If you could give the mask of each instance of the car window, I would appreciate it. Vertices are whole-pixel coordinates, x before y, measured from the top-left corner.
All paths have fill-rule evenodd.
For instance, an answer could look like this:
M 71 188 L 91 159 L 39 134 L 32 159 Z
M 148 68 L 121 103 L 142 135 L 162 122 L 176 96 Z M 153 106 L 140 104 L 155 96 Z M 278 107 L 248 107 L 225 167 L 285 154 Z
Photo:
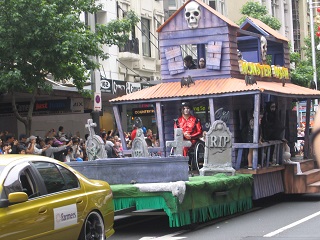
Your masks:
M 78 181 L 75 175 L 68 170 L 60 166 L 53 163 L 45 162 L 33 162 L 34 166 L 36 167 L 40 174 L 43 180 L 47 190 L 47 193 L 53 193 L 70 189 L 80 186 L 79 185 Z
M 77 177 L 71 172 L 67 169 L 59 165 L 57 165 L 60 171 L 64 178 L 66 185 L 67 189 L 78 188 L 79 186 L 79 182 Z
M 8 174 L 4 182 L 3 188 L 6 196 L 7 197 L 9 193 L 18 192 L 23 192 L 27 193 L 28 197 L 31 198 L 35 197 L 40 195 L 39 189 L 30 170 L 30 167 L 28 163 L 22 163 L 12 168 Z

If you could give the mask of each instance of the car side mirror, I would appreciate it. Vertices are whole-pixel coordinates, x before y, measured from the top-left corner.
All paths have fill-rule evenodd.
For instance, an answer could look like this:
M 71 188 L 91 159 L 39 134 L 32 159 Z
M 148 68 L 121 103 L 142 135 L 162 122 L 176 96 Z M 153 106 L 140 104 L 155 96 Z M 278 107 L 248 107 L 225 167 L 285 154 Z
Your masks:
M 16 192 L 12 193 L 9 193 L 8 198 L 9 199 L 1 199 L 0 202 L 0 208 L 4 208 L 9 206 L 11 204 L 19 203 L 24 202 L 28 200 L 28 195 L 26 193 L 22 192 Z
M 9 193 L 8 198 L 9 203 L 12 204 L 17 203 L 24 202 L 28 200 L 28 195 L 24 192 L 16 192 L 12 193 Z

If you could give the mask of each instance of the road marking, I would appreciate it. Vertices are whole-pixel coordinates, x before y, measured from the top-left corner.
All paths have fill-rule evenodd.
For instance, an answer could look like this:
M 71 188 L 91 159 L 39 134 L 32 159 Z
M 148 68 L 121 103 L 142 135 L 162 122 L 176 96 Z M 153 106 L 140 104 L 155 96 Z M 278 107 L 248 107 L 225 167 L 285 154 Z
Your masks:
M 175 240 L 184 239 L 187 237 L 176 237 L 174 236 L 179 235 L 186 232 L 187 231 L 184 230 L 180 231 L 170 234 L 159 237 L 144 237 L 139 239 L 142 240 L 150 240 L 154 239 L 167 240 Z
M 297 221 L 288 225 L 277 230 L 267 234 L 262 237 L 271 237 L 282 232 L 291 228 L 298 225 L 311 219 L 320 215 L 320 211 L 318 212 L 317 212 L 304 218 Z

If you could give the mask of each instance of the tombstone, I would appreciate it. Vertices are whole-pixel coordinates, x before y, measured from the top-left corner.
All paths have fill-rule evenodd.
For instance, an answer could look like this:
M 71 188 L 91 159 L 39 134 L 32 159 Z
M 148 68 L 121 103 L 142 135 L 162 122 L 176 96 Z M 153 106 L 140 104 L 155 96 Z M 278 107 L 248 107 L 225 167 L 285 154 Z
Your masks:
M 90 161 L 98 159 L 102 159 L 107 157 L 107 154 L 105 149 L 105 145 L 102 139 L 99 135 L 95 135 L 94 127 L 98 126 L 96 124 L 95 122 L 94 124 L 92 119 L 88 119 L 86 124 L 85 127 L 88 128 L 89 132 L 89 135 L 86 142 L 86 150 L 89 162 Z
M 174 131 L 174 141 L 166 141 L 166 147 L 174 148 L 173 155 L 171 156 L 182 156 L 183 154 L 183 148 L 185 147 L 189 147 L 191 146 L 191 142 L 189 141 L 184 141 L 183 138 L 183 132 L 182 128 L 175 128 Z
M 148 157 L 149 155 L 147 143 L 146 143 L 144 135 L 142 128 L 138 128 L 137 131 L 136 136 L 133 141 L 132 144 L 132 157 Z
M 205 141 L 205 149 L 204 164 L 202 169 L 200 169 L 200 175 L 203 176 L 213 175 L 217 173 L 225 173 L 229 175 L 234 175 L 236 170 L 232 168 L 232 135 L 229 129 L 226 125 L 226 123 L 220 120 L 216 120 L 213 124 L 210 129 L 207 133 Z

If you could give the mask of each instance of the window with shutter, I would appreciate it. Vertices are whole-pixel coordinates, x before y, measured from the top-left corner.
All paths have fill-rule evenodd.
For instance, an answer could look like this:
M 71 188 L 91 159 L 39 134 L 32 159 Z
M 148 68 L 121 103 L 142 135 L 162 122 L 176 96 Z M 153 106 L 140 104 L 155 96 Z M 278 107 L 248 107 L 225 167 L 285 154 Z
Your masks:
M 168 62 L 168 69 L 170 73 L 170 75 L 172 75 L 180 73 L 185 72 L 184 67 L 183 59 L 181 50 L 180 46 L 174 46 L 176 47 L 169 48 L 165 50 L 165 55 Z
M 207 69 L 214 70 L 220 70 L 221 66 L 221 62 L 222 46 L 222 42 L 214 41 L 212 41 L 208 43 L 206 63 Z

